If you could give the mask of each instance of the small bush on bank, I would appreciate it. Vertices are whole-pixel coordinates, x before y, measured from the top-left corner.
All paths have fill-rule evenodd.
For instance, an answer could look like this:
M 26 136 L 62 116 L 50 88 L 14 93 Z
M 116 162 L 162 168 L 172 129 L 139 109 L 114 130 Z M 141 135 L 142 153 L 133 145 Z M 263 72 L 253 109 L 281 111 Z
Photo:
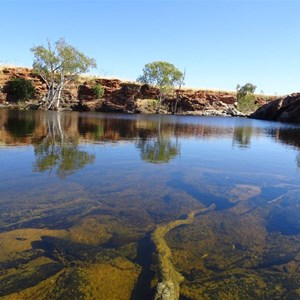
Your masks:
M 255 96 L 252 94 L 247 94 L 249 95 L 245 95 L 239 98 L 238 99 L 237 109 L 242 112 L 245 113 L 247 113 L 255 111 L 258 107 L 255 103 Z
M 251 83 L 247 83 L 243 86 L 237 85 L 237 109 L 243 113 L 247 113 L 252 112 L 257 109 L 257 106 L 255 102 L 255 98 L 254 94 L 256 87 L 256 86 Z
M 94 97 L 99 98 L 100 98 L 104 95 L 105 91 L 105 89 L 101 84 L 97 83 L 96 82 L 92 88 L 92 90 Z
M 14 78 L 9 81 L 8 81 L 7 85 L 5 89 L 7 93 L 17 101 L 24 101 L 28 100 L 35 95 L 35 88 L 31 81 L 23 78 Z

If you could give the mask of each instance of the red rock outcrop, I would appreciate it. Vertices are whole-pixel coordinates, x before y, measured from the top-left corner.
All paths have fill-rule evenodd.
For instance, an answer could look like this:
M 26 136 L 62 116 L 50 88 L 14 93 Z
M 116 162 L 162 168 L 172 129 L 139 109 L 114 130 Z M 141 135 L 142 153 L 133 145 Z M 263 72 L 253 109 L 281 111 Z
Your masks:
M 65 87 L 63 94 L 62 108 L 65 109 L 90 111 L 143 113 L 154 112 L 153 106 L 158 94 L 158 88 L 146 84 L 142 84 L 135 82 L 123 82 L 119 79 L 93 78 L 81 77 L 76 81 Z M 174 109 L 176 100 L 178 100 L 177 109 L 177 113 L 188 114 L 200 114 L 233 115 L 238 113 L 235 108 L 236 100 L 236 94 L 232 92 L 214 91 L 187 89 L 181 89 L 169 94 L 163 103 L 161 113 L 172 113 Z M 28 68 L 22 68 L 2 67 L 0 70 L 0 105 L 3 107 L 10 107 L 9 96 L 5 91 L 5 86 L 10 79 L 20 77 L 32 81 L 36 89 L 35 99 L 38 104 L 47 92 L 47 88 L 41 77 Z M 106 91 L 101 99 L 96 99 L 91 88 L 97 83 L 101 84 Z M 257 98 L 258 104 L 264 100 Z

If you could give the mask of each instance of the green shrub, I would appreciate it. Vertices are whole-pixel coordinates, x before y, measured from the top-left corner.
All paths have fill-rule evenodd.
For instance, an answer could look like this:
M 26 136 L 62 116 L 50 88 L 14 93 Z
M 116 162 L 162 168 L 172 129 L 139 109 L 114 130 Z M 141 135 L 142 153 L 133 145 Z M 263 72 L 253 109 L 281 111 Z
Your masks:
M 147 106 L 150 108 L 156 108 L 158 103 L 158 100 L 154 99 L 148 99 L 147 102 Z
M 105 89 L 101 84 L 97 83 L 96 82 L 92 88 L 92 90 L 94 97 L 99 98 L 100 98 L 104 95 L 105 91 Z
M 249 94 L 247 95 L 243 95 L 245 96 L 238 97 L 238 101 L 237 108 L 238 110 L 244 113 L 247 113 L 255 111 L 258 107 L 255 103 L 255 97 L 253 94 Z
M 237 85 L 237 106 L 238 110 L 244 113 L 247 113 L 252 112 L 257 109 L 257 105 L 255 103 L 255 98 L 254 94 L 256 87 L 256 86 L 251 83 L 247 83 L 243 86 Z
M 18 101 L 24 101 L 29 99 L 34 96 L 35 92 L 35 88 L 31 81 L 23 78 L 13 78 L 8 82 L 6 87 L 6 91 Z

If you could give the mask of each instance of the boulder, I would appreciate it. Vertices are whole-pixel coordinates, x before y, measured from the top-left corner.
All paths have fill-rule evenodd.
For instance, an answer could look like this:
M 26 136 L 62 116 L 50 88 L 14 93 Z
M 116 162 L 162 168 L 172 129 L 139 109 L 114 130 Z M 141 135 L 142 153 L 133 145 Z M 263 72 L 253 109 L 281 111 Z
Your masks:
M 250 118 L 266 120 L 279 121 L 283 122 L 300 123 L 300 93 L 295 93 L 284 97 L 280 98 L 270 102 L 262 106 L 249 116 Z

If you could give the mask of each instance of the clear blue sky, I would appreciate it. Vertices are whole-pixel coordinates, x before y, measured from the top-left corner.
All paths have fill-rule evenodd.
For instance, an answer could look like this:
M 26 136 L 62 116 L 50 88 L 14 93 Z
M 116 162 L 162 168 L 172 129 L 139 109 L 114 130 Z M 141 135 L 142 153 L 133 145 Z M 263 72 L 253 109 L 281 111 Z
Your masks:
M 237 83 L 242 85 L 248 82 L 257 85 L 257 92 L 263 90 L 265 94 L 287 94 L 300 91 L 300 1 L 243 1 L 214 1 L 164 0 L 100 1 L 67 0 L 63 1 L 39 0 L 0 0 L 1 17 L 0 22 L 1 43 L 0 50 L 0 64 L 10 64 L 20 66 L 31 66 L 32 60 L 30 49 L 33 45 L 46 44 L 47 38 L 54 42 L 61 37 L 87 55 L 96 59 L 98 68 L 90 73 L 125 79 L 134 80 L 140 75 L 145 64 L 153 61 L 162 60 L 170 62 L 182 70 L 186 67 L 186 87 L 209 88 L 223 90 L 235 90 Z

